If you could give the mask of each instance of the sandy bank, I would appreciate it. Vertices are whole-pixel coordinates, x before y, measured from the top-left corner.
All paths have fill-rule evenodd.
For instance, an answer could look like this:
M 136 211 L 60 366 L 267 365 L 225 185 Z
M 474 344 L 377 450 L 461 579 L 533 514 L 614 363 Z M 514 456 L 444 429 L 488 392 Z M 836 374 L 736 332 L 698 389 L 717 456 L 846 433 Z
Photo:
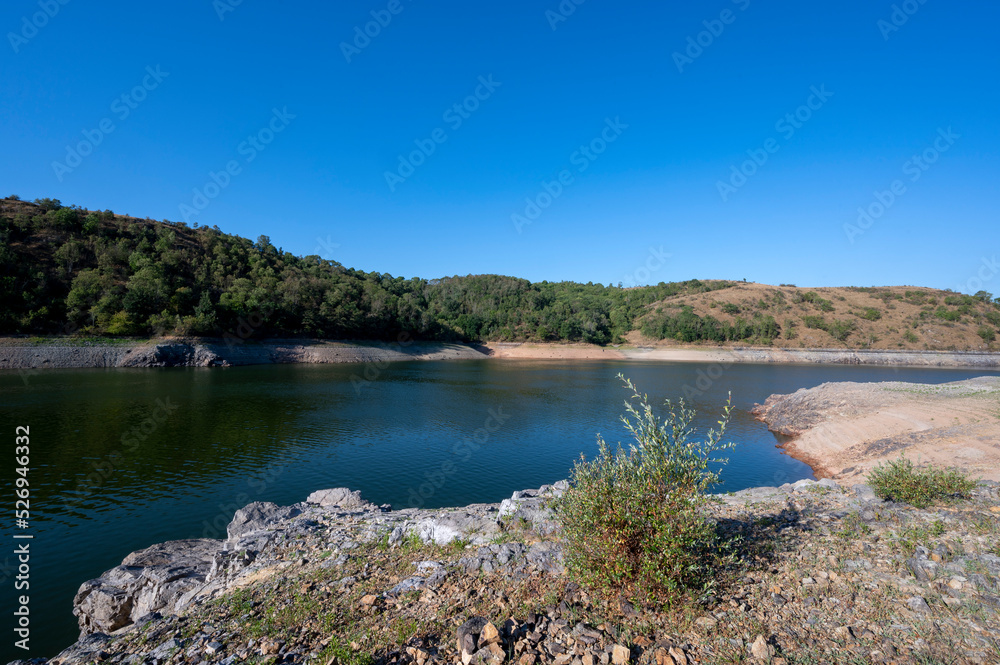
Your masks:
M 754 409 L 755 415 L 766 423 L 771 430 L 791 438 L 783 445 L 790 454 L 812 466 L 817 476 L 834 478 L 839 482 L 861 482 L 859 478 L 880 462 L 896 458 L 903 453 L 915 462 L 957 467 L 976 478 L 1000 481 L 1000 377 L 992 376 L 938 385 L 897 382 L 869 383 L 842 382 L 825 384 L 788 395 L 773 395 Z

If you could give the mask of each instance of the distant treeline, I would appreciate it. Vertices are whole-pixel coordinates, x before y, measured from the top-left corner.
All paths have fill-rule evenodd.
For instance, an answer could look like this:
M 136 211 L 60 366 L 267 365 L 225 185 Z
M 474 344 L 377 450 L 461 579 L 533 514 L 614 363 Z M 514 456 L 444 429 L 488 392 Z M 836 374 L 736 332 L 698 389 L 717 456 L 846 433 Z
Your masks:
M 729 286 L 728 282 L 691 281 L 628 289 L 591 283 L 539 282 L 491 274 L 430 280 L 355 270 L 316 256 L 298 257 L 274 247 L 266 235 L 254 241 L 221 232 L 217 227 L 194 227 L 62 206 L 58 200 L 41 199 L 32 204 L 10 197 L 0 203 L 0 333 L 65 334 L 136 336 L 171 334 L 213 336 L 237 335 L 302 336 L 337 339 L 394 339 L 403 332 L 417 339 L 480 341 L 580 341 L 607 345 L 636 328 L 649 305 L 674 295 L 709 291 Z M 746 331 L 710 325 L 702 339 L 742 339 Z M 755 321 L 745 324 L 762 337 L 772 335 L 768 324 Z

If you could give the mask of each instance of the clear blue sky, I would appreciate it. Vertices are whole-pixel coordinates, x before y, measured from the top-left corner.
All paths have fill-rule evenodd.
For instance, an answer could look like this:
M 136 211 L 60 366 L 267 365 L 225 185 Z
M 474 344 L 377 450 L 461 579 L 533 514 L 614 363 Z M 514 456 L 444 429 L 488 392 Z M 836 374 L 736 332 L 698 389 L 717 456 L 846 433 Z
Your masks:
M 410 277 L 498 272 L 538 280 L 658 282 L 692 278 L 728 278 L 805 286 L 911 284 L 964 289 L 980 271 L 984 289 L 1000 293 L 1000 273 L 982 264 L 1000 253 L 998 179 L 1000 175 L 999 8 L 995 3 L 931 0 L 903 3 L 863 1 L 820 3 L 713 0 L 693 3 L 570 1 L 534 2 L 369 1 L 311 2 L 179 0 L 151 3 L 9 0 L 0 9 L 4 41 L 0 48 L 0 195 L 59 198 L 64 202 L 157 219 L 182 220 L 182 205 L 204 207 L 188 220 L 253 238 L 266 233 L 275 245 L 297 254 L 320 254 L 349 266 Z M 417 150 L 416 140 L 436 148 L 411 172 L 398 159 Z M 519 230 L 511 215 L 525 215 L 529 198 L 549 206 Z M 210 179 L 232 161 L 237 172 L 218 190 Z M 386 24 L 367 42 L 355 34 L 378 17 Z M 878 191 L 889 206 L 858 226 L 859 206 L 879 212 Z M 764 164 L 745 164 L 746 182 L 731 173 L 754 155 Z M 214 197 L 205 205 L 193 192 L 206 188 Z M 543 181 L 560 193 L 548 202 Z M 83 141 L 84 157 L 66 154 Z

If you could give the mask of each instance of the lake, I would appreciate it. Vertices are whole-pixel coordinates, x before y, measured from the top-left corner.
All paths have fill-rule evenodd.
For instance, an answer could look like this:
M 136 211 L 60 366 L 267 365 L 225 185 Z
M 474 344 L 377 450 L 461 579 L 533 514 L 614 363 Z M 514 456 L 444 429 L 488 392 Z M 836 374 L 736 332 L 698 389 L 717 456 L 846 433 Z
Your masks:
M 8 626 L 0 651 L 4 661 L 32 656 L 53 656 L 78 637 L 71 601 L 79 584 L 120 563 L 125 554 L 165 540 L 222 536 L 234 510 L 254 500 L 289 504 L 301 501 L 313 490 L 341 486 L 359 489 L 366 499 L 399 507 L 435 507 L 499 501 L 514 492 L 566 478 L 575 458 L 596 453 L 599 431 L 612 444 L 629 440 L 618 419 L 627 394 L 615 376 L 622 371 L 657 403 L 689 393 L 701 427 L 713 424 L 730 390 L 736 410 L 727 437 L 740 443 L 723 473 L 725 491 L 812 478 L 809 467 L 781 453 L 772 434 L 746 411 L 772 393 L 786 393 L 825 382 L 898 380 L 938 383 L 984 375 L 987 371 L 842 366 L 734 365 L 724 370 L 708 364 L 622 361 L 523 361 L 477 360 L 360 365 L 278 365 L 217 369 L 52 370 L 29 375 L 26 384 L 16 372 L 0 373 L 4 425 L 12 447 L 15 426 L 27 425 L 31 432 L 31 582 L 32 652 L 13 649 Z M 13 607 L 16 558 L 8 546 L 0 557 L 3 607 Z M 8 498 L 15 479 L 12 459 L 2 466 Z

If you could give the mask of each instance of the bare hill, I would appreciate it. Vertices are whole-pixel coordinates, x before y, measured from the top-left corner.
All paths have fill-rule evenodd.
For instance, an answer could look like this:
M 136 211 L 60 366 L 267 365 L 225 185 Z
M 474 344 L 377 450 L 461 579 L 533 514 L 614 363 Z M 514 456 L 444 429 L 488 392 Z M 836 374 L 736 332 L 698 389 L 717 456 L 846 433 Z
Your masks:
M 995 350 L 997 330 L 1000 326 L 1000 306 L 989 293 L 981 292 L 974 296 L 916 286 L 800 288 L 792 285 L 775 286 L 753 283 L 736 283 L 726 288 L 702 293 L 677 295 L 653 304 L 628 338 L 631 343 L 639 345 L 736 345 L 759 344 L 798 348 L 857 348 L 923 350 Z M 744 325 L 760 331 L 756 336 L 726 339 L 725 331 Z

